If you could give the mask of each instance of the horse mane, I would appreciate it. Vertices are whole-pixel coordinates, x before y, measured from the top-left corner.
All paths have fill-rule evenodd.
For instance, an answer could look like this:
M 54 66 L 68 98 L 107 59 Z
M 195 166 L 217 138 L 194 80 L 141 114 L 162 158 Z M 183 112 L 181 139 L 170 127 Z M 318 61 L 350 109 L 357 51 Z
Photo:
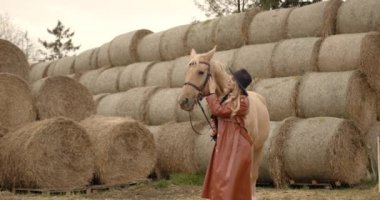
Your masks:
M 216 61 L 212 61 L 210 62 L 211 68 L 211 73 L 216 83 L 217 89 L 217 96 L 221 96 L 225 95 L 224 87 L 225 89 L 226 87 L 227 81 L 229 77 L 228 74 L 225 69 L 226 68 L 224 64 L 220 62 Z

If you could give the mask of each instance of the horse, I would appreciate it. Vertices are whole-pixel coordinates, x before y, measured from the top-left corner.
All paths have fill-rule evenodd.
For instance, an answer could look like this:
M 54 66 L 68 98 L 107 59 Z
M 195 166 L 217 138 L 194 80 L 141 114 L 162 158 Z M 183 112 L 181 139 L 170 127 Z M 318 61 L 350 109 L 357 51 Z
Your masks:
M 193 109 L 195 104 L 197 104 L 201 98 L 209 94 L 209 88 L 208 83 L 211 76 L 216 83 L 217 86 L 215 94 L 219 97 L 225 96 L 227 92 L 226 87 L 228 79 L 231 79 L 230 75 L 226 72 L 221 63 L 212 60 L 212 59 L 217 47 L 215 47 L 207 53 L 199 54 L 193 49 L 191 50 L 189 63 L 186 70 L 185 77 L 185 83 L 177 100 L 179 105 L 183 110 L 191 112 Z M 259 169 L 263 154 L 263 150 L 264 144 L 268 137 L 270 122 L 269 115 L 265 98 L 256 92 L 248 91 L 249 105 L 249 111 L 245 119 L 245 126 L 254 142 L 252 148 L 252 161 L 251 170 L 252 192 L 252 198 L 256 200 L 256 184 L 259 174 Z

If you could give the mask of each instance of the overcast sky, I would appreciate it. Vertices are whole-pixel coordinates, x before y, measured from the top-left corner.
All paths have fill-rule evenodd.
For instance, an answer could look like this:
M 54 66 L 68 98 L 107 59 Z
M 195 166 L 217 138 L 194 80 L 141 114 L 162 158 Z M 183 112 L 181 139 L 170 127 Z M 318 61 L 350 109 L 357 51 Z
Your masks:
M 20 28 L 28 31 L 32 39 L 36 40 L 39 38 L 50 41 L 54 38 L 47 33 L 46 29 L 55 27 L 59 18 L 65 26 L 75 31 L 74 44 L 81 44 L 81 48 L 78 52 L 91 48 L 100 46 L 102 44 L 109 41 L 117 35 L 139 29 L 146 29 L 157 32 L 171 28 L 179 25 L 191 23 L 194 19 L 201 20 L 207 19 L 202 12 L 194 5 L 193 0 L 0 0 L 0 14 L 7 13 L 14 23 Z

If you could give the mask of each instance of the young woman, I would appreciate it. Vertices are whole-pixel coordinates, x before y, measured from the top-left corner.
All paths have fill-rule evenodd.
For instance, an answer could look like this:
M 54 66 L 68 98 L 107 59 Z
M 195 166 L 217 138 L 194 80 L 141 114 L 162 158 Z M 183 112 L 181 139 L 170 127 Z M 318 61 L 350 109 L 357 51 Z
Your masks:
M 207 97 L 207 101 L 215 120 L 214 121 L 215 127 L 211 134 L 216 140 L 213 152 L 208 167 L 202 191 L 202 197 L 214 200 L 251 200 L 251 180 L 250 176 L 251 164 L 251 150 L 253 142 L 249 134 L 245 128 L 244 119 L 248 111 L 249 101 L 248 102 L 246 87 L 251 83 L 252 79 L 248 72 L 244 69 L 232 73 L 232 78 L 228 84 L 229 94 L 220 100 L 215 94 L 216 86 L 215 82 L 210 78 L 209 87 L 211 95 Z

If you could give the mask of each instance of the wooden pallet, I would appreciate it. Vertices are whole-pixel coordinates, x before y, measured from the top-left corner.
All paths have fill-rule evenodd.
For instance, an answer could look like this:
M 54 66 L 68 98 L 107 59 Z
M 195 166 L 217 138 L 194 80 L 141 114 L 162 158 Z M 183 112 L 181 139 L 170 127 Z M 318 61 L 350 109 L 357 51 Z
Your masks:
M 62 195 L 83 194 L 89 194 L 114 189 L 127 188 L 134 185 L 149 182 L 149 180 L 147 179 L 144 179 L 140 180 L 136 180 L 121 184 L 105 185 L 94 185 L 83 188 L 69 189 L 71 190 L 63 189 L 39 189 L 19 188 L 15 188 L 11 191 L 15 194 L 29 194 L 50 195 L 52 196 L 57 195 Z
M 299 188 L 318 189 L 329 189 L 345 187 L 346 185 L 341 183 L 340 181 L 331 181 L 319 182 L 315 180 L 313 180 L 310 182 L 297 182 L 293 180 L 290 180 L 289 183 L 289 187 L 292 188 Z

